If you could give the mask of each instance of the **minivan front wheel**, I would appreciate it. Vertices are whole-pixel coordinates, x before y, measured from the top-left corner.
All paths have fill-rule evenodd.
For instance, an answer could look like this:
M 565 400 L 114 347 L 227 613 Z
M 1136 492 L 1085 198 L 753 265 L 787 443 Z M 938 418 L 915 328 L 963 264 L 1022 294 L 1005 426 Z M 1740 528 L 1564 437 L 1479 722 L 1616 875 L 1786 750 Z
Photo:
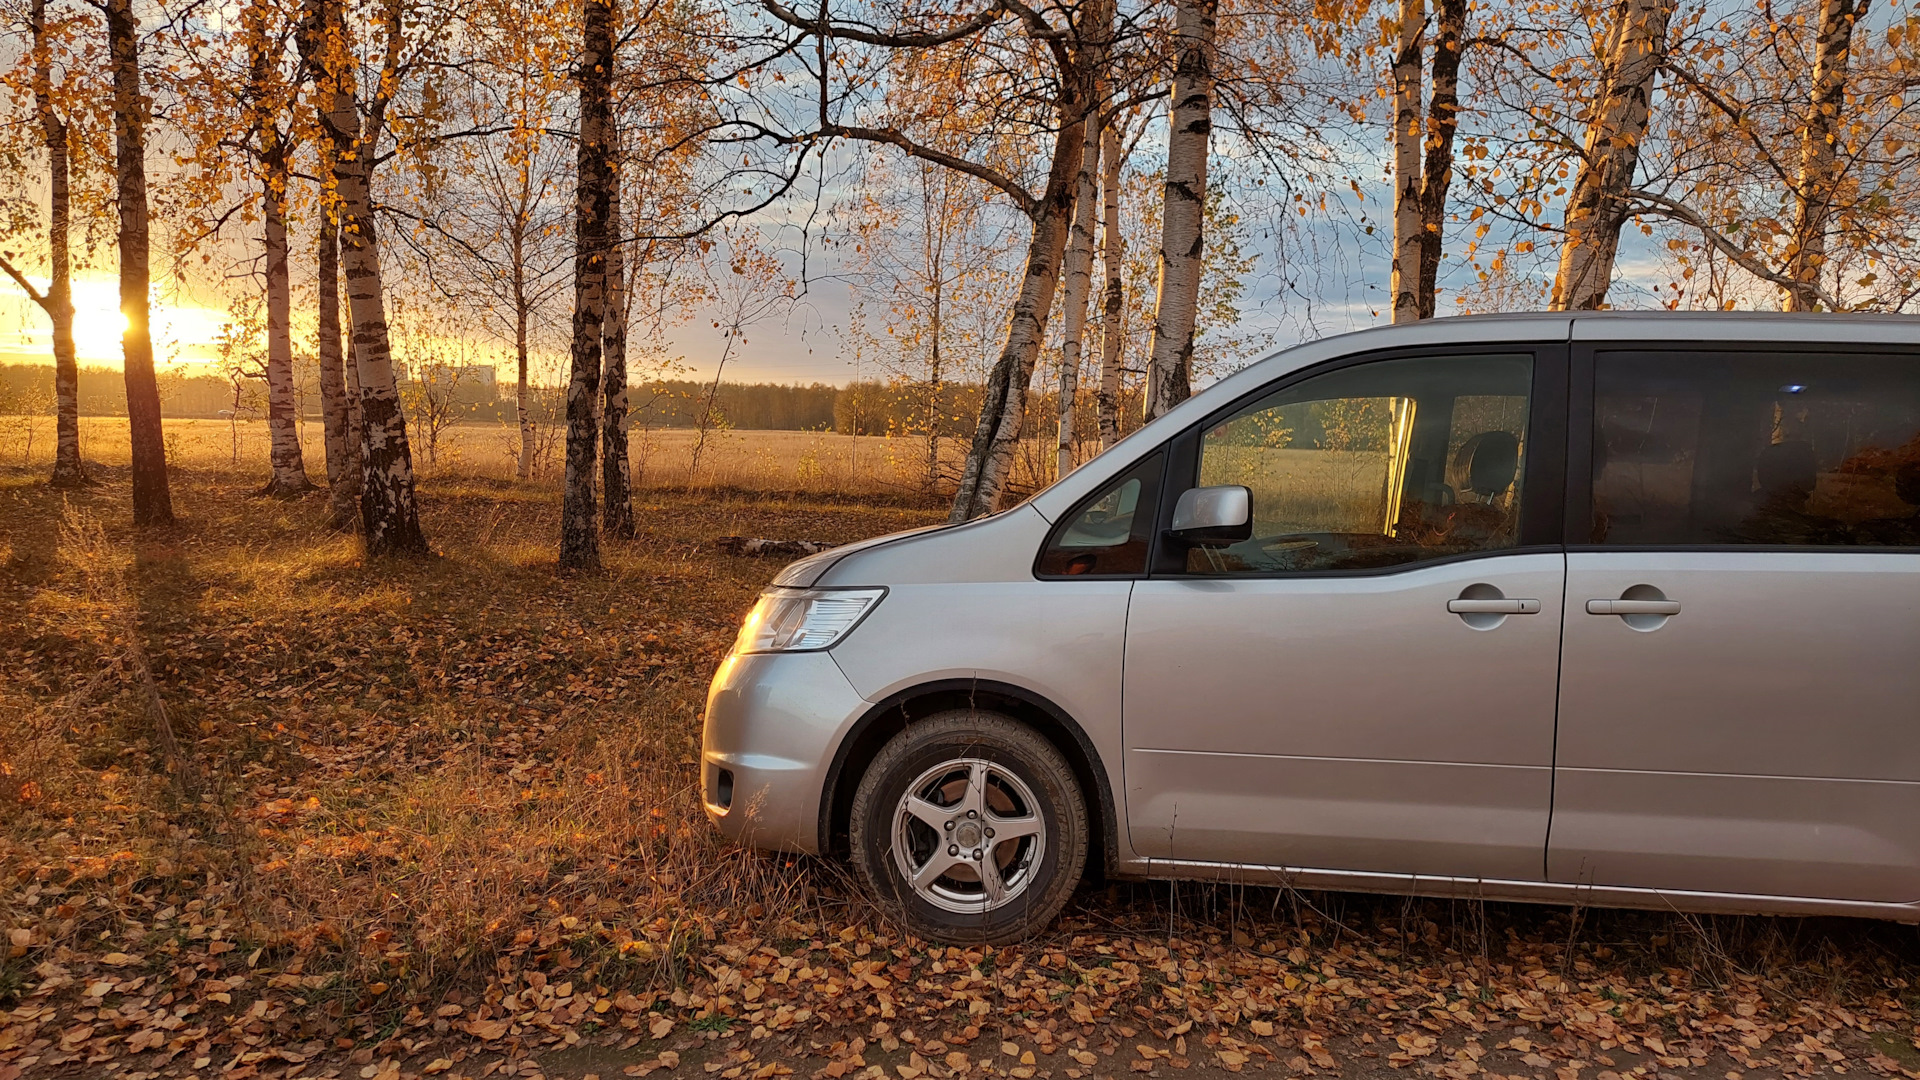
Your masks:
M 999 715 L 961 709 L 916 721 L 886 744 L 863 775 L 854 798 L 850 826 L 853 861 L 871 892 L 917 935 L 939 941 L 1001 943 L 1019 939 L 1046 926 L 1064 906 L 1083 871 L 1089 845 L 1086 807 L 1071 768 L 1056 748 L 1030 728 Z

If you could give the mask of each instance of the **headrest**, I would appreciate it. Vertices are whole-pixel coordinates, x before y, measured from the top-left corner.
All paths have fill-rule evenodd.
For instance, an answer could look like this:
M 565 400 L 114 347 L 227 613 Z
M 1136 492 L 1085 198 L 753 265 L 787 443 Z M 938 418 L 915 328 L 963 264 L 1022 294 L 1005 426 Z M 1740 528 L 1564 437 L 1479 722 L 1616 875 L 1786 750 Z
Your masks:
M 1518 473 L 1520 444 L 1517 436 L 1505 431 L 1488 431 L 1469 438 L 1456 453 L 1455 464 L 1457 472 L 1465 475 L 1465 485 L 1469 491 L 1484 496 L 1495 496 L 1505 492 L 1514 482 Z

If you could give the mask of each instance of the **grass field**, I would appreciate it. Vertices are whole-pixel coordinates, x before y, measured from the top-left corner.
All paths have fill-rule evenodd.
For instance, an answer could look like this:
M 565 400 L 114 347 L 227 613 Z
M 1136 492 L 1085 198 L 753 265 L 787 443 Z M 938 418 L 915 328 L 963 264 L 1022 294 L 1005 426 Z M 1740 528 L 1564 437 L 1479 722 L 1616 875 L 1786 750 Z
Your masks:
M 662 1076 L 1101 1080 L 1123 1073 L 1516 1076 L 1563 1079 L 1920 1070 L 1914 1042 L 1920 955 L 1912 928 L 1839 920 L 1719 919 L 1090 880 L 1068 915 L 1033 943 L 1005 949 L 949 949 L 899 936 L 823 861 L 752 854 L 720 843 L 697 805 L 695 762 L 704 689 L 743 612 L 778 564 L 717 554 L 712 541 L 729 533 L 845 541 L 940 519 L 942 508 L 875 491 L 750 489 L 744 464 L 730 487 L 649 488 L 636 500 L 641 536 L 606 548 L 604 574 L 564 576 L 553 565 L 559 506 L 552 482 L 518 484 L 477 467 L 429 471 L 420 492 L 433 558 L 368 565 L 352 537 L 329 531 L 324 494 L 285 502 L 254 497 L 259 464 L 228 465 L 208 425 L 170 426 L 193 436 L 173 478 L 179 525 L 134 535 L 124 465 L 97 432 L 102 484 L 71 494 L 47 489 L 40 466 L 0 465 L 0 1078 L 208 1076 Z
M 841 435 L 833 432 L 714 430 L 702 437 L 690 428 L 633 429 L 630 455 L 636 488 L 712 488 L 909 498 L 929 495 L 928 444 L 924 438 Z M 512 480 L 520 439 L 515 427 L 465 422 L 443 431 L 431 455 L 419 431 L 410 431 L 416 470 L 423 476 Z M 185 469 L 258 470 L 264 482 L 269 437 L 264 420 L 169 419 L 165 422 L 170 456 Z M 0 465 L 30 469 L 50 466 L 54 449 L 53 418 L 0 415 Z M 128 454 L 126 420 L 118 417 L 82 417 L 83 454 L 106 461 L 123 460 Z M 1053 446 L 1036 437 L 1017 456 L 1013 480 L 1017 490 L 1026 490 L 1051 479 Z M 939 445 L 941 481 L 930 490 L 949 494 L 967 449 L 959 440 L 947 438 Z M 317 421 L 302 424 L 303 452 L 310 477 L 324 481 L 323 433 Z M 549 439 L 541 455 L 538 479 L 558 483 L 562 449 Z

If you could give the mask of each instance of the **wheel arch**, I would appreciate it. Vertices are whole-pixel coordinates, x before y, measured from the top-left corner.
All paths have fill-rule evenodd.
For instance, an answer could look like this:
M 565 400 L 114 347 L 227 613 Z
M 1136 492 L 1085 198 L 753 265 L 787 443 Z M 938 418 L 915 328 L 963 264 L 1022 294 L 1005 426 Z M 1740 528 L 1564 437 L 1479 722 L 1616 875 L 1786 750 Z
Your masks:
M 1118 839 L 1115 804 L 1107 771 L 1098 751 L 1079 723 L 1047 697 L 1015 684 L 983 679 L 949 679 L 920 684 L 897 692 L 876 703 L 853 724 L 835 752 L 824 782 L 818 826 L 819 851 L 833 858 L 850 854 L 849 827 L 853 799 L 861 774 L 888 741 L 916 720 L 953 709 L 976 709 L 999 713 L 1021 722 L 1045 737 L 1066 759 L 1084 793 L 1090 798 L 1091 847 L 1100 854 L 1102 871 L 1111 874 L 1118 863 Z

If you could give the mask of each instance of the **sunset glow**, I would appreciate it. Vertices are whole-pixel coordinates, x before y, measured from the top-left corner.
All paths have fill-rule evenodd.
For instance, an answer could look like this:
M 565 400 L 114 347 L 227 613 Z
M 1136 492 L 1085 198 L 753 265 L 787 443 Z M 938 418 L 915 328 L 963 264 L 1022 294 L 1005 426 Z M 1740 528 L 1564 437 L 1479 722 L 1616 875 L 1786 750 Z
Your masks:
M 120 309 L 117 281 L 109 276 L 79 278 L 74 287 L 76 351 L 81 365 L 117 367 L 122 363 L 121 337 L 129 322 Z M 227 316 L 219 310 L 192 305 L 175 305 L 156 292 L 152 300 L 151 316 L 156 360 L 163 363 L 211 363 L 218 336 Z M 51 329 L 44 312 L 16 285 L 8 281 L 0 289 L 0 363 L 51 363 Z M 45 289 L 46 280 L 35 278 L 36 287 Z

